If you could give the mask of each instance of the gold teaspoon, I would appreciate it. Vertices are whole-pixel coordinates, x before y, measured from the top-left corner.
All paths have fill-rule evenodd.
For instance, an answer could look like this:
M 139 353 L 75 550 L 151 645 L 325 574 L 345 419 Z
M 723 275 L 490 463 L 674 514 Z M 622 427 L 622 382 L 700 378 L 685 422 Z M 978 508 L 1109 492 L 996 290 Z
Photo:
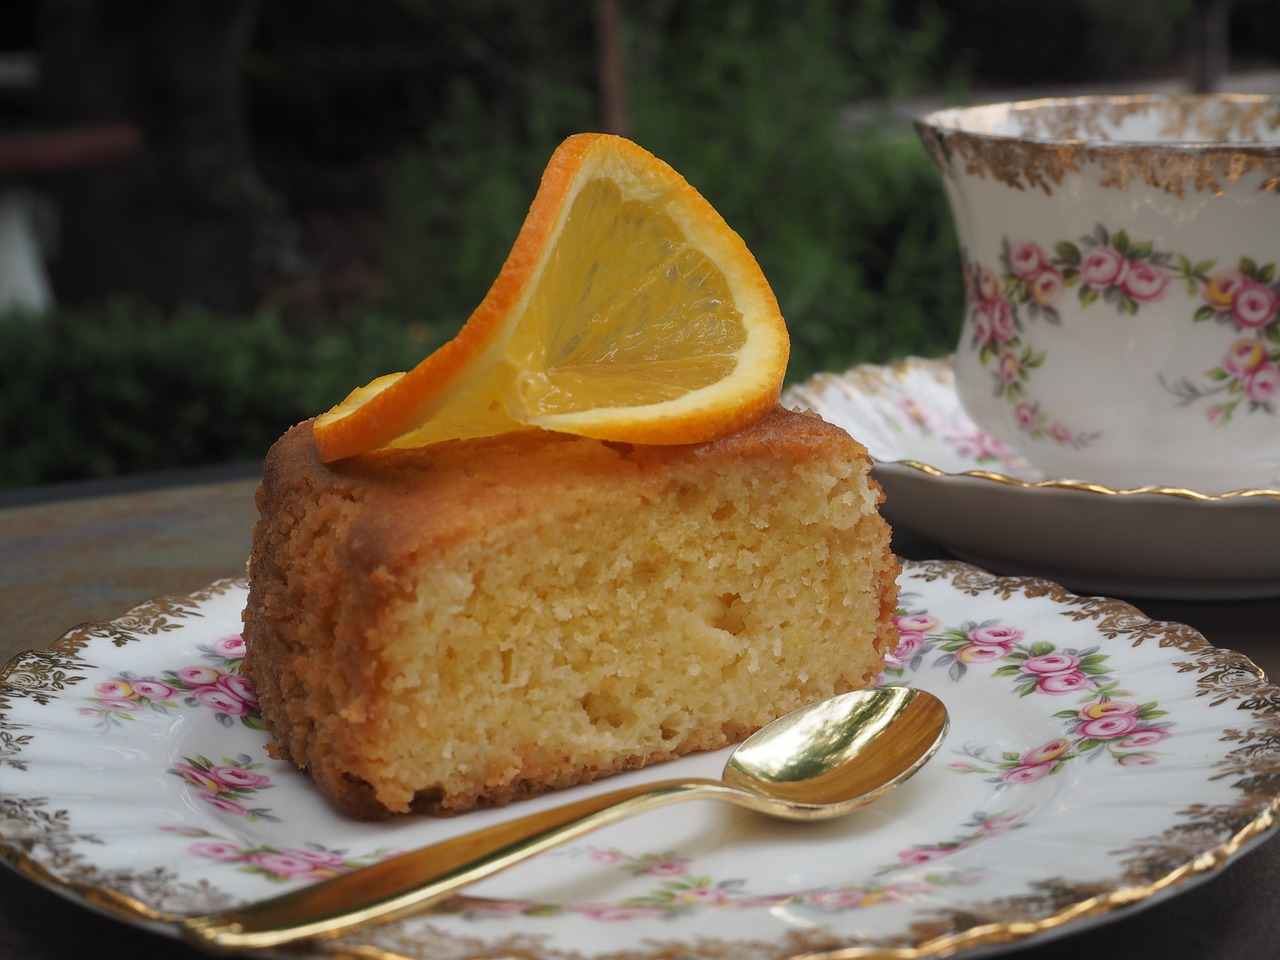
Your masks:
M 928 692 L 905 687 L 889 686 L 843 694 L 797 710 L 765 726 L 734 749 L 719 779 L 664 780 L 618 789 L 440 842 L 274 898 L 216 914 L 181 918 L 183 936 L 205 949 L 220 951 L 261 949 L 324 936 L 411 915 L 474 882 L 512 866 L 536 854 L 637 813 L 685 799 L 722 799 L 777 818 L 812 821 L 842 816 L 881 797 L 914 774 L 940 746 L 950 722 L 944 705 Z

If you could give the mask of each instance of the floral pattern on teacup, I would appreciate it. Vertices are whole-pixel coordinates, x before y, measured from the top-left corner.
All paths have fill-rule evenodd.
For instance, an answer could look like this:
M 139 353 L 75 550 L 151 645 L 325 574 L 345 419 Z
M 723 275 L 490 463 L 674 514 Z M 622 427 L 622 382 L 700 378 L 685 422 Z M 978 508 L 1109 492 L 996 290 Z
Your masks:
M 1182 406 L 1206 402 L 1205 416 L 1212 425 L 1226 425 L 1238 411 L 1276 413 L 1280 406 L 1280 281 L 1275 263 L 1262 264 L 1246 255 L 1232 268 L 1215 270 L 1215 259 L 1194 260 L 1182 253 L 1158 250 L 1153 241 L 1134 239 L 1123 229 L 1112 232 L 1102 224 L 1077 241 L 1059 240 L 1046 247 L 1034 241 L 1003 238 L 999 257 L 1001 272 L 966 258 L 965 272 L 967 312 L 972 332 L 970 343 L 984 368 L 991 367 L 996 394 L 1014 407 L 1014 424 L 1026 436 L 1076 448 L 1086 447 L 1101 436 L 1100 431 L 1075 429 L 1046 412 L 1028 393 L 1027 385 L 1048 357 L 1024 340 L 1025 322 L 1040 319 L 1055 325 L 1062 323 L 1059 302 L 1067 289 L 1076 288 L 1081 310 L 1107 302 L 1123 315 L 1136 316 L 1145 305 L 1161 302 L 1181 288 L 1194 303 L 1188 308 L 1193 323 L 1214 321 L 1233 328 L 1237 336 L 1199 377 L 1185 376 L 1172 380 L 1160 375 L 1160 383 Z
M 1162 379 L 1162 385 L 1177 397 L 1181 406 L 1206 401 L 1205 416 L 1213 425 L 1227 424 L 1242 405 L 1247 412 L 1276 413 L 1280 396 L 1280 287 L 1276 263 L 1260 264 L 1250 258 L 1242 257 L 1236 267 L 1214 271 L 1215 261 L 1185 264 L 1189 291 L 1204 300 L 1194 313 L 1194 322 L 1214 322 L 1232 328 L 1237 336 L 1212 368 L 1207 369 L 1198 383 L 1186 376 L 1172 383 Z
M 166 714 L 183 706 L 211 709 L 217 721 L 226 726 L 240 724 L 255 730 L 264 729 L 257 698 L 248 680 L 239 673 L 244 656 L 244 641 L 240 635 L 230 635 L 199 647 L 205 662 L 164 671 L 162 675 L 147 677 L 126 670 L 95 685 L 87 707 L 80 709 L 81 716 L 97 718 L 99 730 L 104 731 L 125 722 L 131 722 L 150 712 Z
M 990 677 L 1008 677 L 1017 696 L 1075 697 L 1076 704 L 1051 715 L 1063 722 L 1062 734 L 1027 750 L 993 753 L 989 747 L 967 744 L 958 752 L 966 758 L 947 765 L 959 773 L 983 773 L 1000 788 L 1030 783 L 1062 771 L 1071 760 L 1106 756 L 1123 768 L 1157 764 L 1156 745 L 1170 736 L 1170 723 L 1160 719 L 1167 714 L 1155 700 L 1138 702 L 1109 665 L 1110 656 L 1097 645 L 1079 649 L 1059 646 L 1045 640 L 1029 642 L 1023 628 L 995 620 L 947 626 L 926 610 L 903 610 L 894 617 L 900 636 L 899 645 L 886 658 L 879 682 L 900 678 L 921 668 L 927 655 L 938 653 L 931 666 L 945 667 L 952 682 L 962 680 L 970 669 L 994 664 Z
M 1035 350 L 1023 340 L 1023 312 L 1031 319 L 1042 318 L 1053 324 L 1061 323 L 1056 304 L 1063 292 L 1063 275 L 1039 245 L 1024 243 L 1014 246 L 1005 241 L 1001 257 L 1005 270 L 1003 279 L 992 269 L 973 261 L 966 261 L 965 288 L 972 334 L 970 344 L 983 368 L 991 368 L 995 395 L 1014 407 L 1018 429 L 1027 436 L 1078 449 L 1090 445 L 1099 435 L 1094 431 L 1079 430 L 1045 410 L 1040 403 L 1028 397 L 1027 387 L 1036 369 L 1042 366 L 1046 358 L 1044 351 Z
M 1131 239 L 1124 229 L 1111 233 L 1099 223 L 1092 234 L 1081 237 L 1078 243 L 1063 240 L 1054 244 L 1053 268 L 1061 271 L 1064 287 L 1078 287 L 1078 298 L 1082 307 L 1087 308 L 1100 301 L 1112 304 L 1122 314 L 1137 315 L 1142 305 L 1157 302 L 1164 298 L 1176 273 L 1170 266 L 1174 255 L 1155 249 L 1153 241 Z

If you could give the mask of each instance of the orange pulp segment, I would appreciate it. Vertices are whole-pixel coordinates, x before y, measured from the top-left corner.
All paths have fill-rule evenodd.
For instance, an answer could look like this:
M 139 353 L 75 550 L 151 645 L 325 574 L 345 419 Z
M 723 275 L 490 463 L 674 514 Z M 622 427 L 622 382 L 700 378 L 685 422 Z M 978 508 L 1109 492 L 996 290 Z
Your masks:
M 701 442 L 731 433 L 767 413 L 777 402 L 786 368 L 790 341 L 774 295 L 752 254 L 709 203 L 668 165 L 630 141 L 610 135 L 582 134 L 570 137 L 554 152 L 515 244 L 488 293 L 456 337 L 406 373 L 384 376 L 358 389 L 315 421 L 314 433 L 321 458 L 331 461 L 385 447 L 405 447 L 534 427 L 622 442 L 666 444 Z

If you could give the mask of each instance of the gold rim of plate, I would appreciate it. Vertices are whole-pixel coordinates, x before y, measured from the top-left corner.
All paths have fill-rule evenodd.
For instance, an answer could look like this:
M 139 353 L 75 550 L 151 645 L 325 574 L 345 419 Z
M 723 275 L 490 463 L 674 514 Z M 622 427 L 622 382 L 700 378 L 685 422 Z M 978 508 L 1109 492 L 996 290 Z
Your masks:
M 980 923 L 962 930 L 940 931 L 912 947 L 822 947 L 801 951 L 808 960 L 853 960 L 876 957 L 921 960 L 985 946 L 1021 940 L 1055 930 L 1077 920 L 1102 915 L 1176 889 L 1196 879 L 1205 878 L 1280 822 L 1280 792 L 1226 839 L 1159 876 L 1083 897 L 1078 889 L 1058 891 L 1057 896 L 1071 899 L 1050 915 L 1036 919 Z M 945 579 L 967 593 L 991 591 L 1004 597 L 1044 598 L 1080 608 L 1077 617 L 1103 618 L 1100 628 L 1132 636 L 1136 645 L 1156 627 L 1177 635 L 1164 637 L 1184 652 L 1198 651 L 1209 660 L 1201 670 L 1203 693 L 1230 695 L 1214 686 L 1239 684 L 1225 676 L 1243 671 L 1260 683 L 1269 683 L 1263 671 L 1242 654 L 1217 648 L 1191 628 L 1153 621 L 1125 601 L 1079 596 L 1043 579 L 1000 577 L 960 561 L 938 560 L 911 563 L 926 580 Z M 78 655 L 95 639 L 107 638 L 117 646 L 174 629 L 179 620 L 201 616 L 199 604 L 247 585 L 243 577 L 218 581 L 188 597 L 163 597 L 141 604 L 113 621 L 81 624 L 44 649 L 17 654 L 0 671 L 0 722 L 10 707 L 10 696 L 39 698 L 41 689 L 56 691 L 80 679 L 60 672 L 81 662 Z M 41 837 L 28 830 L 25 835 L 5 837 L 0 856 L 21 874 L 41 884 L 61 890 L 110 915 L 126 920 L 172 925 L 178 916 L 149 907 L 143 900 L 100 883 L 62 878 L 13 842 L 37 848 Z M 411 942 L 391 948 L 365 943 L 356 947 L 342 938 L 317 943 L 317 953 L 329 953 L 328 944 L 340 955 L 358 955 L 369 960 L 414 960 Z M 0 751 L 0 761 L 20 753 L 20 746 Z M 726 957 L 735 956 L 732 942 L 721 943 Z M 1280 713 L 1280 700 L 1271 708 Z

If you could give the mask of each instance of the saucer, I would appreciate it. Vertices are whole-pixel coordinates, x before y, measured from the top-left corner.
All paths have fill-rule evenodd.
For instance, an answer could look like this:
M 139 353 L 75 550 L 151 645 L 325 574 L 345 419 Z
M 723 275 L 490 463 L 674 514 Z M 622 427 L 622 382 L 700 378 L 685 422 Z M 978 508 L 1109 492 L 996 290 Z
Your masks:
M 842 373 L 822 373 L 783 392 L 783 405 L 808 408 L 846 429 L 867 447 L 875 462 L 873 474 L 886 491 L 883 513 L 892 525 L 938 542 L 958 557 L 1003 574 L 1036 574 L 1062 583 L 1077 592 L 1165 599 L 1240 599 L 1280 596 L 1280 489 L 1259 489 L 1210 494 L 1170 486 L 1121 490 L 1079 481 L 1048 478 L 1008 447 L 981 432 L 963 410 L 956 395 L 952 359 L 909 357 L 887 365 L 860 365 Z

